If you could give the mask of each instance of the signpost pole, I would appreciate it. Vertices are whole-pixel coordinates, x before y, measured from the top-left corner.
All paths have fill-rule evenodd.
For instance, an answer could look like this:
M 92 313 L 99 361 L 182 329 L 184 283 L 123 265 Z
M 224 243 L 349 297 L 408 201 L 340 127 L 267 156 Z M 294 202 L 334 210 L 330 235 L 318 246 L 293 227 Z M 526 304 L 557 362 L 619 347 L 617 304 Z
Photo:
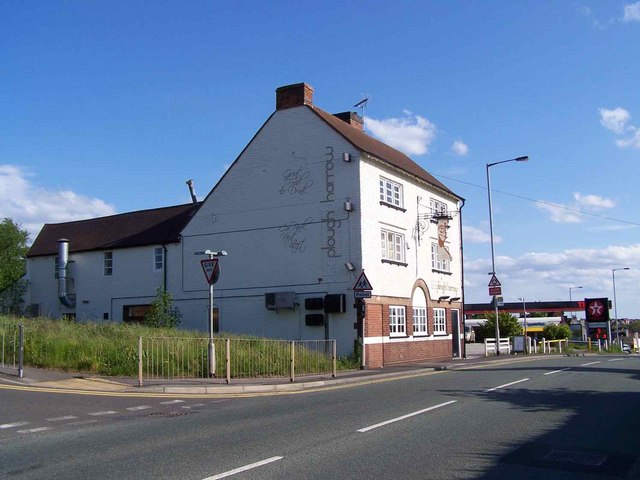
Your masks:
M 212 282 L 210 282 L 209 287 L 209 307 L 208 311 L 209 329 L 209 342 L 208 349 L 209 371 L 209 378 L 215 378 L 216 374 L 215 348 L 213 336 L 214 330 L 214 287 Z M 212 255 L 209 255 L 210 259 L 214 259 Z

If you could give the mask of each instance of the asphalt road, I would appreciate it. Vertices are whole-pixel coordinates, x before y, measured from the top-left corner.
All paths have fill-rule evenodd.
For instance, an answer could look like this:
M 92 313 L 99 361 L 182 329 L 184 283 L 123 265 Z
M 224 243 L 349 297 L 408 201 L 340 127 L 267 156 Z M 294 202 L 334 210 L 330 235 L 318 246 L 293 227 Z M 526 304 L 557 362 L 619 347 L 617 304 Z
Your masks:
M 299 394 L 221 399 L 98 397 L 0 390 L 0 478 L 17 479 L 63 478 L 120 479 L 344 479 L 356 478 L 381 479 L 553 479 L 640 478 L 639 446 L 640 356 L 562 357 L 436 373 L 359 386 L 346 386 Z

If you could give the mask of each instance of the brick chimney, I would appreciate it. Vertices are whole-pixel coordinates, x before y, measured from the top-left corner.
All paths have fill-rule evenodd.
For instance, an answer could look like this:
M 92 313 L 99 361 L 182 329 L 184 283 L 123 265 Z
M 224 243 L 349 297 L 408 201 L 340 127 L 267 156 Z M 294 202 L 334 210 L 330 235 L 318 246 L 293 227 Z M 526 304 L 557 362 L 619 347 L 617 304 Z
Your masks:
M 363 118 L 355 112 L 349 111 L 334 114 L 334 116 L 361 131 L 364 131 Z
M 276 89 L 276 110 L 280 110 L 305 105 L 313 105 L 313 88 L 309 85 L 305 83 L 294 84 L 280 87 Z

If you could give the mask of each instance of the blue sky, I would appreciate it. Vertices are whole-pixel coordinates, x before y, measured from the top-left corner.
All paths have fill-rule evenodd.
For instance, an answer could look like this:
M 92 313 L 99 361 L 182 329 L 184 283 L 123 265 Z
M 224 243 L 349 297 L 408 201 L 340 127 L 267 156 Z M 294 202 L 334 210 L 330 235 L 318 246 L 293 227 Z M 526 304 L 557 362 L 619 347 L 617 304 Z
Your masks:
M 640 147 L 640 1 L 562 1 L 536 1 L 355 1 L 351 2 L 283 1 L 274 2 L 136 1 L 5 1 L 0 4 L 0 217 L 12 217 L 35 236 L 42 224 L 189 202 L 186 180 L 193 177 L 199 198 L 204 197 L 274 109 L 276 87 L 304 81 L 315 87 L 314 102 L 329 112 L 346 111 L 367 95 L 366 131 L 399 148 L 467 200 L 463 210 L 467 302 L 488 302 L 487 284 L 491 270 L 485 164 L 528 154 L 528 163 L 509 163 L 491 168 L 497 274 L 503 285 L 504 301 L 568 300 L 570 286 L 573 298 L 613 296 L 612 268 L 630 267 L 615 274 L 618 316 L 640 318 L 640 252 L 638 198 Z

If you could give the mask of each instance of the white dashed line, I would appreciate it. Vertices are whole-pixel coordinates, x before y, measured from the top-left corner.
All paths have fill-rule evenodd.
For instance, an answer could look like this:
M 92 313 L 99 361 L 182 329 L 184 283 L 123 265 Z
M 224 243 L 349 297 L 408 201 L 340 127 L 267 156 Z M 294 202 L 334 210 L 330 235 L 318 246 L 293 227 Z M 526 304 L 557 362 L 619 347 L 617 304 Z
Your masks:
M 12 428 L 22 426 L 29 424 L 29 422 L 14 422 L 16 423 L 1 424 L 0 427 L 0 431 L 1 429 L 5 429 Z
M 88 413 L 88 415 L 95 416 L 101 416 L 112 415 L 118 413 L 115 411 L 111 411 L 111 410 L 109 411 L 104 411 L 94 412 Z
M 528 379 L 530 378 L 525 378 L 520 380 L 506 384 L 501 385 L 484 391 L 486 392 L 484 393 L 490 392 L 506 387 L 510 386 L 530 380 Z
M 285 457 L 280 456 L 276 456 L 254 463 L 241 467 L 213 476 L 205 478 L 204 480 L 218 480 L 224 478 L 258 467 L 280 460 Z
M 617 358 L 608 360 L 610 362 L 623 361 L 627 359 L 624 358 Z
M 174 400 L 170 401 L 160 402 L 161 405 L 167 405 L 179 403 L 183 403 L 186 401 L 182 400 Z
M 152 408 L 152 406 L 146 405 L 140 405 L 142 406 L 127 407 L 126 410 L 133 411 L 138 411 L 147 409 Z
M 56 417 L 50 418 L 46 418 L 47 421 L 52 422 L 57 422 L 71 420 L 79 418 L 76 416 L 71 415 L 67 415 L 67 416 Z
M 204 406 L 204 404 L 195 404 L 187 406 L 183 406 L 180 408 L 185 409 L 189 409 Z
M 395 422 L 437 409 L 457 402 L 456 400 L 452 400 L 447 402 L 430 407 L 414 412 L 392 419 L 367 427 L 357 430 L 358 432 L 363 433 Z
M 35 428 L 29 429 L 20 430 L 16 433 L 34 433 L 51 430 L 51 428 L 49 427 L 37 427 L 39 428 Z
M 583 366 L 588 366 L 601 363 L 601 361 L 596 361 L 594 362 L 586 363 L 579 366 L 585 367 Z
M 565 368 L 563 369 L 557 370 L 545 373 L 544 374 L 545 376 L 554 374 L 569 370 L 571 369 L 569 368 Z

